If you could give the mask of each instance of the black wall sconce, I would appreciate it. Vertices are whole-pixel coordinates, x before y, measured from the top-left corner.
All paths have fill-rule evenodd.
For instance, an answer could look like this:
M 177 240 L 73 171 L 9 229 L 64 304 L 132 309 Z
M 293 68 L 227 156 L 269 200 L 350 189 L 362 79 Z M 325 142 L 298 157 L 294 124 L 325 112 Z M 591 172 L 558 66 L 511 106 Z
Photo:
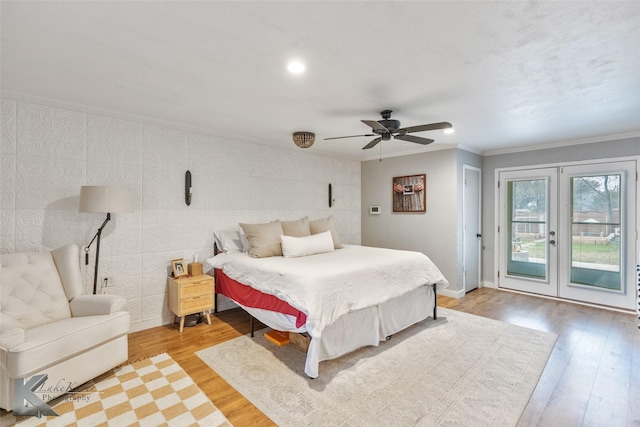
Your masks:
M 185 174 L 185 202 L 188 207 L 191 203 L 192 199 L 192 180 L 191 173 L 188 169 Z
M 330 182 L 328 185 L 328 206 L 331 208 L 334 202 L 332 195 L 332 185 Z

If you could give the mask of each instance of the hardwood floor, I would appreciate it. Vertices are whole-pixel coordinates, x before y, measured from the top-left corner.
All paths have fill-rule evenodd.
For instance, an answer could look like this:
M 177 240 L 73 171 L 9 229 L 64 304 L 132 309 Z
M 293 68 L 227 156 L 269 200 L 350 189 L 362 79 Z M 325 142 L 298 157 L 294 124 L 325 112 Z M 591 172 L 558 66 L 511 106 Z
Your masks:
M 563 302 L 485 288 L 481 288 L 460 299 L 439 296 L 437 305 L 531 328 L 556 333 L 559 337 L 543 374 L 518 425 L 523 426 L 640 426 L 640 332 L 634 315 L 610 311 Z M 213 318 L 212 325 L 203 324 L 185 328 L 183 334 L 177 331 L 177 325 L 168 325 L 130 334 L 129 341 L 130 361 L 166 352 L 179 363 L 235 427 L 276 425 L 230 386 L 194 354 L 198 350 L 249 333 L 249 317 L 241 309 L 220 312 Z
M 518 425 L 525 426 L 640 426 L 640 332 L 634 315 L 525 295 L 485 288 L 481 288 L 468 294 L 462 299 L 439 298 L 438 305 L 510 323 L 557 334 L 558 338 L 546 367 Z

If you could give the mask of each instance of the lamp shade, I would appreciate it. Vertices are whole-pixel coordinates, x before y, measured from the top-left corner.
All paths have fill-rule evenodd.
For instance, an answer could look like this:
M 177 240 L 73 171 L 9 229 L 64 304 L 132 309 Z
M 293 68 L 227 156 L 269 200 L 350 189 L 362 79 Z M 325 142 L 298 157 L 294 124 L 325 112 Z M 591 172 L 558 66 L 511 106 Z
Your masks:
M 111 213 L 132 212 L 134 208 L 134 198 L 132 193 L 129 188 L 118 186 L 82 186 L 80 196 L 79 211 L 89 213 Z

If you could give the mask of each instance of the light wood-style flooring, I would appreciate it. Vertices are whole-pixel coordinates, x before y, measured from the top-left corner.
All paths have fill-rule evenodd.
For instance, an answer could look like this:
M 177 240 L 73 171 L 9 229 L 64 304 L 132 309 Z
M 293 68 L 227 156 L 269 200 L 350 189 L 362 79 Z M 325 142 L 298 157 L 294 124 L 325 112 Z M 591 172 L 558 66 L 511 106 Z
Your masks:
M 535 329 L 551 332 L 559 336 L 545 370 L 518 425 L 527 426 L 640 426 L 640 332 L 634 315 L 486 288 L 480 288 L 459 299 L 438 296 L 438 305 L 457 310 Z M 212 325 L 203 324 L 186 328 L 179 334 L 177 325 L 167 325 L 129 334 L 130 362 L 166 351 L 179 363 L 217 407 L 223 412 L 234 426 L 274 426 L 270 420 L 230 386 L 194 354 L 198 350 L 249 333 L 249 316 L 239 309 L 218 313 L 212 320 Z

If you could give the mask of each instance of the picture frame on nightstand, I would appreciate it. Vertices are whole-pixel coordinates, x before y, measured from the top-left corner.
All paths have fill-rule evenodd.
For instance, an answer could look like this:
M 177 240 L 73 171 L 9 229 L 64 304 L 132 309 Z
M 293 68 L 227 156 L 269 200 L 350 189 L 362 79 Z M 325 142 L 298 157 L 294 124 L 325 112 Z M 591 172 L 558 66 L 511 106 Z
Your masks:
M 187 267 L 184 261 L 184 259 L 180 258 L 181 259 L 177 259 L 171 260 L 172 271 L 175 278 L 188 276 L 188 272 Z

